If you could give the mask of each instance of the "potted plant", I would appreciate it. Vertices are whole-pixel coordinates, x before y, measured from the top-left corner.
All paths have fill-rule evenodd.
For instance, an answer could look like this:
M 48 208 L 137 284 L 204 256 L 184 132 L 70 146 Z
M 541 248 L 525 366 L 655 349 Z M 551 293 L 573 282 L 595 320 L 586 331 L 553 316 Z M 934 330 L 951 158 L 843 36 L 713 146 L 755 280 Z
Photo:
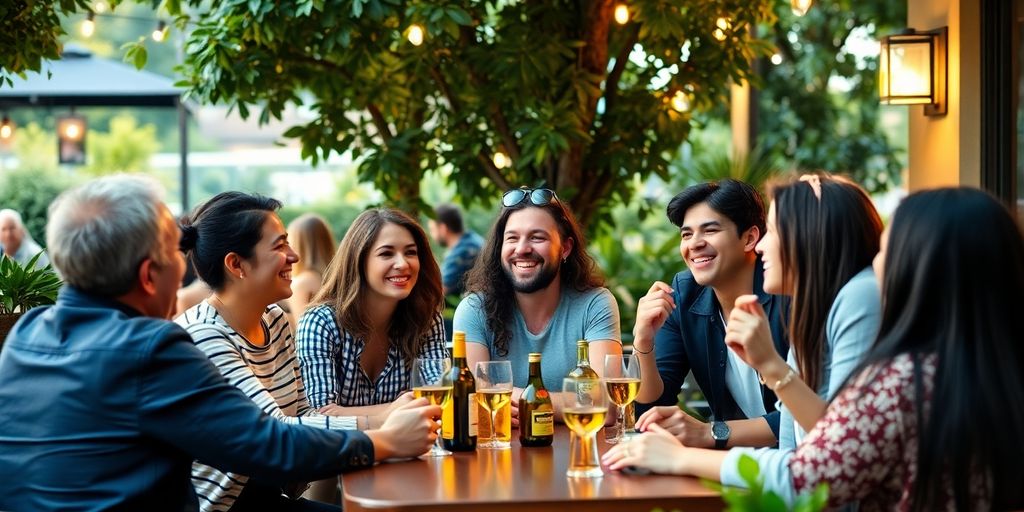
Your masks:
M 36 263 L 42 252 L 36 255 L 24 266 L 5 255 L 0 255 L 0 348 L 14 324 L 24 312 L 36 306 L 54 304 L 62 282 L 50 265 L 37 270 Z

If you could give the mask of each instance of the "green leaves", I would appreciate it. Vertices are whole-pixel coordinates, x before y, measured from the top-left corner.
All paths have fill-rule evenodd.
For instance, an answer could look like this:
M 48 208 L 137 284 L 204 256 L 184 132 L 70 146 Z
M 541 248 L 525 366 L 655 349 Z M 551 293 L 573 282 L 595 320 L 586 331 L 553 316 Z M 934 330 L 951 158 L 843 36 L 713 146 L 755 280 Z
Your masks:
M 738 471 L 747 489 L 725 487 L 715 482 L 705 482 L 706 486 L 720 492 L 729 512 L 818 512 L 824 509 L 828 502 L 828 486 L 824 483 L 820 484 L 812 493 L 798 496 L 792 507 L 787 506 L 784 500 L 775 492 L 764 489 L 757 461 L 748 455 L 744 454 L 740 456 L 738 464 Z
M 62 283 L 49 264 L 40 269 L 36 269 L 36 263 L 43 253 L 36 254 L 24 267 L 4 254 L 0 254 L 0 314 L 8 314 L 26 311 L 31 308 L 41 305 L 53 304 L 56 300 L 57 294 Z
M 148 59 L 148 53 L 145 44 L 145 37 L 140 37 L 137 41 L 125 43 L 121 48 L 125 53 L 123 58 L 124 62 L 134 65 L 136 69 L 141 69 L 145 66 Z

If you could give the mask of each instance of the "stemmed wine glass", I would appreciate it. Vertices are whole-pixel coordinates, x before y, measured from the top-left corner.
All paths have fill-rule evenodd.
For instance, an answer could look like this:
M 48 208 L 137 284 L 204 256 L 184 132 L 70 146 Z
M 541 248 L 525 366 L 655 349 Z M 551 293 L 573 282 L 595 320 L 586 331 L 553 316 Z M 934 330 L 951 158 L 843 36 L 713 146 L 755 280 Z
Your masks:
M 510 424 L 511 418 L 511 397 L 513 386 L 511 363 L 507 361 L 490 361 L 478 362 L 476 366 L 476 396 L 479 403 L 484 409 L 490 413 L 490 432 L 489 441 L 478 444 L 478 448 L 501 449 L 510 449 L 511 428 Z M 503 425 L 496 424 L 500 416 Z M 504 408 L 504 416 L 498 415 Z
M 635 400 L 640 387 L 640 366 L 636 354 L 625 355 L 621 354 L 609 354 L 605 356 L 604 380 L 609 400 L 618 407 L 618 417 L 616 423 L 616 435 L 606 438 L 606 442 L 613 444 L 620 442 L 627 441 L 630 435 L 636 432 L 634 428 L 626 432 L 625 412 L 627 406 Z
M 606 390 L 598 379 L 588 379 L 564 378 L 562 391 L 563 417 L 565 423 L 575 435 L 570 445 L 570 460 L 567 476 L 584 478 L 601 477 L 603 473 L 598 456 L 596 434 L 604 425 L 608 409 Z
M 416 358 L 413 363 L 412 374 L 412 384 L 415 398 L 425 397 L 433 405 L 437 405 L 444 409 L 451 399 L 453 384 L 450 374 L 451 362 L 448 358 Z M 442 447 L 440 433 L 431 449 L 425 456 L 434 457 L 449 456 L 453 453 Z

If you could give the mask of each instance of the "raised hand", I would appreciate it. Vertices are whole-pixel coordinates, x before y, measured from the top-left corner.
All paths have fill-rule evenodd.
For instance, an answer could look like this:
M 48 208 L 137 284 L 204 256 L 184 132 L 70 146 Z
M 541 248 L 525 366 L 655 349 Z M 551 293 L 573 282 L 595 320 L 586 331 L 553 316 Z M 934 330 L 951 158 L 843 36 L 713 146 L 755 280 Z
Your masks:
M 764 311 L 760 304 L 756 295 L 744 295 L 737 298 L 726 327 L 725 342 L 727 346 L 752 368 L 766 376 L 769 369 L 778 368 L 787 364 L 775 350 L 768 320 Z
M 657 280 L 651 287 L 646 295 L 639 299 L 637 309 L 636 322 L 633 329 L 634 337 L 634 348 L 644 352 L 652 349 L 655 334 L 665 322 L 676 306 L 672 295 L 673 289 L 667 284 Z

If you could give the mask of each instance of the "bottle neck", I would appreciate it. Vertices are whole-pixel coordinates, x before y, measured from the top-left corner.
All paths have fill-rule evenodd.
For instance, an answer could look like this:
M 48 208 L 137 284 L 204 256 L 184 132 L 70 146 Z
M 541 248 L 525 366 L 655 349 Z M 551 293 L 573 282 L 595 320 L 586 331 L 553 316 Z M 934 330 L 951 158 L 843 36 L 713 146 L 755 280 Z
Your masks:
M 541 370 L 541 362 L 529 362 L 529 381 L 536 387 L 543 387 L 543 382 Z
M 590 366 L 588 346 L 582 345 L 577 347 L 577 366 Z

